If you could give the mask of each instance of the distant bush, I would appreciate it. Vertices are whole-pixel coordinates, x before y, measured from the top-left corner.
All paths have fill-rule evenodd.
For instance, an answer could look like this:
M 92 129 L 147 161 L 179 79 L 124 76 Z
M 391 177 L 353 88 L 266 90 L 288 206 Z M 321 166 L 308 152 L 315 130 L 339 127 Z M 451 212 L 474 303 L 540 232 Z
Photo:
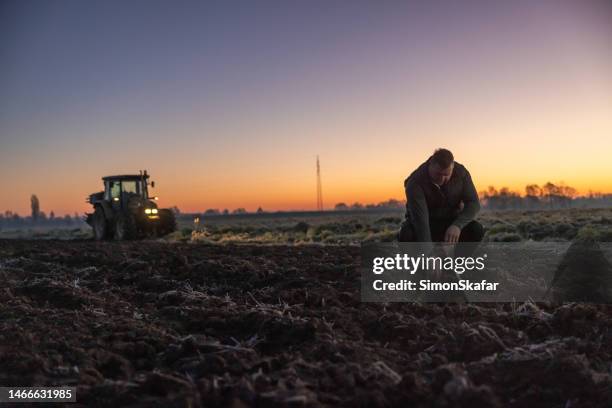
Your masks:
M 490 236 L 489 239 L 492 242 L 517 242 L 522 241 L 522 239 L 520 235 L 516 233 L 500 233 L 502 234 L 498 234 Z
M 301 221 L 300 221 L 293 227 L 293 231 L 297 232 L 306 233 L 307 233 L 310 226 L 308 223 Z
M 403 220 L 399 217 L 384 217 L 377 219 L 375 222 L 375 224 L 400 224 L 402 221 Z
M 559 224 L 554 225 L 554 235 L 557 237 L 561 237 L 565 238 L 569 240 L 573 239 L 577 234 L 578 231 L 576 227 L 571 224 L 563 223 Z
M 528 238 L 531 238 L 535 240 L 540 240 L 545 239 L 545 238 L 554 236 L 554 230 L 552 225 L 540 223 L 533 230 L 529 232 Z
M 590 221 L 593 223 L 605 225 L 612 225 L 612 218 L 609 218 L 602 216 L 601 217 L 595 218 Z
M 600 238 L 599 236 L 600 241 L 605 242 L 612 242 L 612 229 L 608 229 L 604 231 L 601 231 L 600 234 Z
M 516 233 L 516 227 L 506 224 L 499 223 L 490 227 L 488 230 L 490 234 L 507 233 Z

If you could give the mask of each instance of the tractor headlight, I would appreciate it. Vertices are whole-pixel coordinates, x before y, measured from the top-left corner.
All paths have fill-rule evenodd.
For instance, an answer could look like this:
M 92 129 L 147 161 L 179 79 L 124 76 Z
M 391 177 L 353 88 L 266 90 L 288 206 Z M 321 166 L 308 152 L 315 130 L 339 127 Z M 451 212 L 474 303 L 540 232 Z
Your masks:
M 145 214 L 151 214 L 152 210 L 150 208 L 146 208 L 145 210 Z
M 158 213 L 158 209 L 154 208 L 152 210 L 151 208 L 151 212 L 152 214 L 156 214 Z

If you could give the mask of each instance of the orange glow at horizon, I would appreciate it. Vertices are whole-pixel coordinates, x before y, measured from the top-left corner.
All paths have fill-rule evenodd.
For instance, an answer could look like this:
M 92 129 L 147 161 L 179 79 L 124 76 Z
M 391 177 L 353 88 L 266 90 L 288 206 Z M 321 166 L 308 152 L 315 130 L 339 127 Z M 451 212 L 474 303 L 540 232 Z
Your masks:
M 511 123 L 502 115 L 490 116 L 486 123 L 452 118 L 441 124 L 422 121 L 406 124 L 401 122 L 384 124 L 360 120 L 358 116 L 342 124 L 335 124 L 315 137 L 307 138 L 316 132 L 307 126 L 300 130 L 284 123 L 255 130 L 270 137 L 267 141 L 248 145 L 209 145 L 206 141 L 186 146 L 180 145 L 169 151 L 165 146 L 151 147 L 147 158 L 140 158 L 129 167 L 124 164 L 133 161 L 130 151 L 120 152 L 104 163 L 91 167 L 90 157 L 60 148 L 51 156 L 45 151 L 30 152 L 16 149 L 0 163 L 1 174 L 11 174 L 13 168 L 22 168 L 18 182 L 2 188 L 4 192 L 0 198 L 0 211 L 10 210 L 26 216 L 30 210 L 30 194 L 38 194 L 43 212 L 59 214 L 90 211 L 85 196 L 102 188 L 101 177 L 113 174 L 137 173 L 139 169 L 147 169 L 158 187 L 150 194 L 160 196 L 159 207 L 177 206 L 183 212 L 202 212 L 209 208 L 232 210 L 241 207 L 254 212 L 260 205 L 265 211 L 286 210 L 314 210 L 316 206 L 316 155 L 320 154 L 324 207 L 331 210 L 338 202 L 370 204 L 393 199 L 404 200 L 403 180 L 438 147 L 450 148 L 457 161 L 468 167 L 478 191 L 486 190 L 488 186 L 506 187 L 523 195 L 526 184 L 562 183 L 575 188 L 581 196 L 593 192 L 612 193 L 612 162 L 608 157 L 612 149 L 612 119 L 605 110 L 612 105 L 611 95 L 608 102 L 587 112 L 575 112 L 571 115 L 558 114 L 545 120 L 528 113 L 521 114 L 519 123 Z M 240 127 L 234 129 L 216 129 L 218 133 L 248 132 Z M 48 168 L 41 172 L 33 163 L 46 161 Z M 282 135 L 295 134 L 295 140 L 286 140 Z M 24 157 L 31 165 L 23 169 Z M 3 183 L 12 179 L 5 177 Z
M 132 160 L 131 152 L 119 152 L 105 163 L 92 167 L 88 156 L 76 155 L 69 149 L 60 149 L 51 156 L 44 152 L 12 151 L 0 165 L 1 174 L 11 174 L 11 169 L 21 167 L 20 182 L 11 184 L 10 193 L 0 196 L 0 211 L 10 210 L 26 216 L 30 211 L 30 194 L 37 194 L 43 211 L 57 215 L 89 212 L 90 208 L 85 201 L 86 196 L 102 188 L 101 177 L 113 174 L 137 173 L 139 169 L 147 169 L 158 187 L 150 194 L 160 196 L 159 207 L 177 206 L 182 212 L 202 212 L 209 208 L 232 210 L 241 207 L 254 212 L 260 205 L 265 211 L 286 210 L 314 210 L 316 206 L 316 155 L 320 154 L 324 207 L 331 210 L 338 202 L 370 204 L 393 199 L 404 200 L 403 180 L 438 147 L 450 148 L 457 161 L 468 167 L 478 191 L 486 190 L 488 186 L 506 187 L 523 195 L 526 184 L 562 183 L 575 188 L 581 196 L 593 192 L 612 193 L 612 163 L 608 156 L 612 149 L 612 119 L 604 110 L 612 106 L 612 95 L 609 102 L 587 112 L 575 112 L 571 115 L 558 114 L 545 120 L 525 112 L 517 123 L 510 122 L 502 115 L 490 116 L 485 123 L 451 117 L 443 124 L 424 122 L 382 124 L 360 120 L 358 116 L 343 124 L 336 124 L 308 140 L 314 129 L 307 126 L 300 130 L 282 123 L 273 127 L 256 129 L 258 133 L 270 135 L 269 140 L 251 145 L 210 145 L 206 142 L 167 150 L 165 146 L 151 147 L 148 159 L 140 158 L 131 166 L 124 165 Z M 40 172 L 33 163 L 48 161 L 48 171 Z M 240 127 L 232 130 L 217 128 L 218 133 L 247 132 Z M 294 133 L 296 140 L 286 140 L 282 135 Z M 32 166 L 22 167 L 25 157 Z
M 158 203 L 160 207 L 177 206 L 183 213 L 198 213 L 210 208 L 232 211 L 237 208 L 243 208 L 252 213 L 260 206 L 266 211 L 316 210 L 316 175 L 313 159 L 310 167 L 305 159 L 296 173 L 300 177 L 287 177 L 287 170 L 276 174 L 264 173 L 244 182 L 233 177 L 215 181 L 213 177 L 197 174 L 190 178 L 186 176 L 187 172 L 177 171 L 175 175 L 158 172 L 153 168 L 148 168 L 157 187 L 149 192 L 160 197 Z M 328 210 L 341 202 L 350 205 L 357 202 L 363 204 L 377 203 L 391 199 L 404 200 L 403 179 L 427 157 L 426 153 L 421 159 L 410 160 L 410 164 L 399 163 L 386 169 L 382 163 L 369 169 L 361 167 L 359 176 L 351 176 L 352 170 L 345 168 L 336 168 L 322 160 L 323 207 Z M 500 162 L 479 162 L 475 160 L 459 160 L 460 156 L 455 152 L 458 161 L 465 165 L 471 173 L 478 191 L 485 191 L 490 185 L 498 189 L 504 187 L 523 195 L 526 184 L 537 184 L 541 186 L 549 181 L 555 184 L 562 184 L 576 188 L 578 195 L 586 195 L 590 192 L 612 193 L 610 179 L 605 172 L 587 172 L 590 161 L 585 161 L 582 174 L 549 167 L 549 172 L 531 173 L 528 168 L 521 172 L 517 171 L 513 178 L 511 169 L 486 170 Z M 41 208 L 47 215 L 52 209 L 57 217 L 66 214 L 90 212 L 90 208 L 84 199 L 86 195 L 102 189 L 101 176 L 116 173 L 131 173 L 127 170 L 94 175 L 89 172 L 86 177 L 78 177 L 74 174 L 39 179 L 35 187 L 23 185 L 13 191 L 10 202 L 2 198 L 2 211 L 11 210 L 27 216 L 30 210 L 29 197 L 35 192 L 41 201 Z M 67 179 L 71 181 L 62 188 L 58 187 Z

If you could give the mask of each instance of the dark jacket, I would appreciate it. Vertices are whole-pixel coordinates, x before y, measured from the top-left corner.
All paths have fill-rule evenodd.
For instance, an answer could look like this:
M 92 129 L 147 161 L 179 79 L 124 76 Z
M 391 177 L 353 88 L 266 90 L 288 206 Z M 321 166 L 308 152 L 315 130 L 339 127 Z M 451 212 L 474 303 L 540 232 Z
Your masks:
M 440 188 L 431 181 L 428 171 L 429 160 L 418 167 L 404 182 L 407 201 L 406 208 L 406 219 L 410 221 L 413 226 L 416 240 L 420 242 L 431 242 L 431 236 L 430 223 L 443 222 L 449 225 L 453 224 L 462 228 L 474 219 L 480 209 L 479 198 L 469 173 L 464 166 L 456 162 L 450 180 Z M 463 202 L 464 208 L 460 210 L 460 202 Z

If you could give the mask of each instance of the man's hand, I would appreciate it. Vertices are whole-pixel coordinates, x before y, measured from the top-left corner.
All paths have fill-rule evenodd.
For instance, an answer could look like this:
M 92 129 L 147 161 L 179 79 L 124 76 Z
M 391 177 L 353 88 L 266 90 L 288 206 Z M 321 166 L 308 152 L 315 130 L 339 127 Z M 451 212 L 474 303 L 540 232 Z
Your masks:
M 444 241 L 448 243 L 453 243 L 453 244 L 458 242 L 461 231 L 459 227 L 455 225 L 450 225 L 452 226 L 449 226 L 445 233 Z

